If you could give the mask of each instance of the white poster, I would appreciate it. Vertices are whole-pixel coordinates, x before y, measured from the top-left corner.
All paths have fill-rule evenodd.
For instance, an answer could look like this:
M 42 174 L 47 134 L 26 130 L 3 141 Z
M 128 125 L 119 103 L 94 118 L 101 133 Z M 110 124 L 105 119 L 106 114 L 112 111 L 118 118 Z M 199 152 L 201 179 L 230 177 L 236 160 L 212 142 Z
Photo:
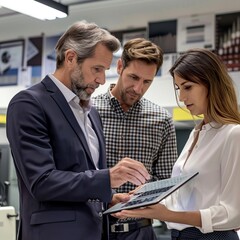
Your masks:
M 16 40 L 16 41 L 2 42 L 0 44 L 0 84 L 1 86 L 10 85 L 17 85 L 18 78 L 18 74 L 19 70 L 21 70 L 23 63 L 23 62 L 24 40 Z
M 211 50 L 215 49 L 215 15 L 213 14 L 209 14 L 205 15 L 199 15 L 195 16 L 183 17 L 178 19 L 177 30 L 177 52 L 184 52 L 191 48 L 206 48 Z

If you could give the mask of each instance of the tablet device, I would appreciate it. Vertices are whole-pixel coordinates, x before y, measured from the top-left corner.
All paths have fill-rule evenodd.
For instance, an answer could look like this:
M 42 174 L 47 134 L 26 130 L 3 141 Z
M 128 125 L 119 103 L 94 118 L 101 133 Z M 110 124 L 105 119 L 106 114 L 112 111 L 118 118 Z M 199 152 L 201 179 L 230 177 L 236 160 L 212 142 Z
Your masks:
M 172 193 L 192 179 L 196 176 L 197 176 L 198 172 L 193 172 L 195 173 L 191 173 L 178 176 L 162 180 L 158 180 L 153 182 L 145 183 L 142 187 L 135 191 L 133 195 L 131 197 L 127 202 L 122 202 L 115 205 L 103 212 L 103 214 L 110 214 L 121 211 L 121 210 L 128 209 L 138 208 L 146 206 L 155 204 L 161 201 Z

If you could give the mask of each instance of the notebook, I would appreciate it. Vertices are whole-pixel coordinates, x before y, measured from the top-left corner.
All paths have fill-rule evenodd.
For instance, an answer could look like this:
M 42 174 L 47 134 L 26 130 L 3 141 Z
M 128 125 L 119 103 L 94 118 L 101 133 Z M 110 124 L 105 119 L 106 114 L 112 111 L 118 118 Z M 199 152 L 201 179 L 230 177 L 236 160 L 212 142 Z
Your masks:
M 192 179 L 196 176 L 197 176 L 198 172 L 194 172 L 194 173 L 185 174 L 179 176 L 157 181 L 151 182 L 144 184 L 141 188 L 136 191 L 135 192 L 128 201 L 123 203 L 119 203 L 115 205 L 103 212 L 103 214 L 109 214 L 121 211 L 121 210 L 128 209 L 138 208 L 146 206 L 155 204 L 161 201 L 172 193 Z

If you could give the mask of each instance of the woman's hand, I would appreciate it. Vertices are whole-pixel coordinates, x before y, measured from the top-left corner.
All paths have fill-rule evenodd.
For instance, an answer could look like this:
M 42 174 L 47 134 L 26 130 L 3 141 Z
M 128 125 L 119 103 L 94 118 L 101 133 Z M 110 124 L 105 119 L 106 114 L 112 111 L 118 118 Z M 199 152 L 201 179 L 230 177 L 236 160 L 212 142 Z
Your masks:
M 157 204 L 137 209 L 127 210 L 122 210 L 122 211 L 115 214 L 116 218 L 128 218 L 126 217 L 142 218 L 157 219 L 161 221 L 173 222 L 178 223 L 190 225 L 198 227 L 202 227 L 201 216 L 200 211 L 182 211 L 178 212 L 167 209 L 165 205 L 159 203 Z
M 120 212 L 114 214 L 115 217 L 122 218 L 132 217 L 135 218 L 145 218 L 154 219 L 158 219 L 161 221 L 166 221 L 169 211 L 165 206 L 165 205 L 158 203 L 159 204 L 152 205 L 145 207 L 140 208 L 131 210 L 123 210 Z

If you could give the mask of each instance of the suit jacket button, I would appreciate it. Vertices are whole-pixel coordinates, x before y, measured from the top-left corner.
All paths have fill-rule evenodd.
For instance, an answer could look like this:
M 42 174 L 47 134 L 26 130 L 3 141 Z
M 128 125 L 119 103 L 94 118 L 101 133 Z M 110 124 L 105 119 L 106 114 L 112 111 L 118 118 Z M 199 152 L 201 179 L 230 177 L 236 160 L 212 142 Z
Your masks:
M 103 214 L 101 213 L 103 212 L 99 212 L 99 217 L 102 217 Z

